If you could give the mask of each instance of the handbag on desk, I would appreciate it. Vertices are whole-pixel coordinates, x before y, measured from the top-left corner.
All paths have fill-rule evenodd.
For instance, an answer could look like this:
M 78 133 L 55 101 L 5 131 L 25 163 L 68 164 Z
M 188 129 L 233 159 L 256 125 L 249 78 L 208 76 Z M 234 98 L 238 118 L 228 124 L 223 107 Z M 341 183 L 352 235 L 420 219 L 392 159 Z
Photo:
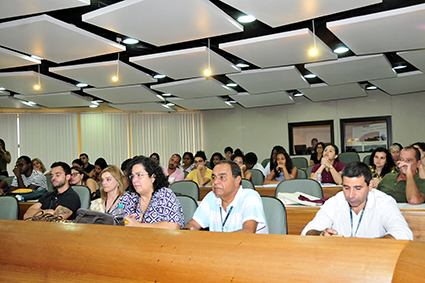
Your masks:
M 115 225 L 115 219 L 113 215 L 112 214 L 95 211 L 88 209 L 81 208 L 77 210 L 77 215 L 75 221 L 74 219 L 74 223 L 96 224 L 111 225 Z

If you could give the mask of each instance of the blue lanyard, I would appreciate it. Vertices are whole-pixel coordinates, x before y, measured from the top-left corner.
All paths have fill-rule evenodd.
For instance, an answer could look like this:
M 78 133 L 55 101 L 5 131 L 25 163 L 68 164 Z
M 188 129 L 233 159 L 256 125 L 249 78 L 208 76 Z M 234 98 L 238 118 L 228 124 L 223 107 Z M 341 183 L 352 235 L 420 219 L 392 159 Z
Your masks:
M 362 220 L 363 215 L 364 211 L 365 208 L 363 208 L 361 213 L 360 218 L 358 222 L 356 230 L 353 236 L 353 221 L 352 210 L 350 207 L 350 211 L 351 227 L 351 237 L 356 236 L 357 233 L 361 222 Z
M 222 232 L 224 232 L 224 227 L 228 219 L 228 218 L 230 215 L 233 208 L 233 205 L 229 210 L 229 211 L 226 216 L 224 220 L 224 222 L 222 222 Z M 220 211 L 221 221 L 222 219 L 222 208 L 220 205 Z

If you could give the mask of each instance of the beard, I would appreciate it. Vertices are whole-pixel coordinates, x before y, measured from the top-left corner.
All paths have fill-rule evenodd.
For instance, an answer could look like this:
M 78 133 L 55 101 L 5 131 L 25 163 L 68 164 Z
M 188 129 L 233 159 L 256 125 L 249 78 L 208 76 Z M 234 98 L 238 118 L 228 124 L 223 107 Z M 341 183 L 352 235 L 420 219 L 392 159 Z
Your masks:
M 56 190 L 59 188 L 63 187 L 65 185 L 65 181 L 59 181 L 61 182 L 57 182 L 59 183 L 55 186 L 54 187 L 55 191 Z

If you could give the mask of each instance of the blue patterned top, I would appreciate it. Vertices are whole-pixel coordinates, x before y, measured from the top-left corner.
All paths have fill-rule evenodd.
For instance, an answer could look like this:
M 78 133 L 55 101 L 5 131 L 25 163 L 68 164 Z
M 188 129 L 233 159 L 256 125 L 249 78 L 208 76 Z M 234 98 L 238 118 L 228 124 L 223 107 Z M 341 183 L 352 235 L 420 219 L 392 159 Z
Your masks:
M 276 181 L 284 181 L 285 179 L 284 173 L 282 172 L 280 172 L 278 177 L 277 175 L 275 178 Z
M 142 220 L 140 216 L 142 212 L 140 205 L 140 196 L 135 192 L 126 192 L 120 199 L 120 201 L 123 205 L 126 216 L 136 213 L 136 220 L 142 223 L 158 223 L 164 221 L 178 223 L 182 229 L 185 225 L 184 220 L 183 210 L 179 201 L 173 191 L 165 187 L 154 193 L 152 197 L 149 205 Z

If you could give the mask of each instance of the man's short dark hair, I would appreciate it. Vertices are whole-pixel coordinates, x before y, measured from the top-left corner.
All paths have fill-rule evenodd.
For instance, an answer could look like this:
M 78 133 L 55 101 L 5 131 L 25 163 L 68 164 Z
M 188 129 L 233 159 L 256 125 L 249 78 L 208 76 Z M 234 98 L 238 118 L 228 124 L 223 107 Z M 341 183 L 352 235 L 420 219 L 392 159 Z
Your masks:
M 419 150 L 416 148 L 412 146 L 408 146 L 402 149 L 405 150 L 414 150 L 415 152 L 415 157 L 416 161 L 419 161 L 421 159 L 421 155 Z
M 21 156 L 16 160 L 20 160 L 23 159 L 28 165 L 28 163 L 31 164 L 32 167 L 32 162 L 30 157 L 26 156 Z
M 130 158 L 126 159 L 126 160 L 122 162 L 120 170 L 124 172 L 125 171 L 127 171 L 127 168 L 129 164 L 132 160 L 134 158 Z
M 224 149 L 224 153 L 231 152 L 232 155 L 233 153 L 233 149 L 229 146 L 228 146 Z
M 311 141 L 311 143 L 315 141 L 316 142 L 318 142 L 318 139 L 317 138 L 313 138 Z
M 239 176 L 242 177 L 241 174 L 241 170 L 240 168 L 235 162 L 227 160 L 220 160 L 216 165 L 216 166 L 220 164 L 226 164 L 230 165 L 232 173 L 233 179 L 235 179 Z
M 182 159 L 180 155 L 176 153 L 171 156 L 171 157 L 175 156 L 179 158 L 181 162 Z
M 83 167 L 84 164 L 83 163 L 81 160 L 82 159 L 76 159 L 72 161 L 72 164 L 74 164 L 74 163 L 79 165 L 79 166 Z
M 203 159 L 203 161 L 206 161 L 207 159 L 204 151 L 197 151 L 194 157 L 197 158 L 195 157 L 199 157 Z
M 51 165 L 51 169 L 55 168 L 56 167 L 62 167 L 63 171 L 64 169 L 65 175 L 70 175 L 71 173 L 71 169 L 69 165 L 67 163 L 59 161 L 60 162 L 55 162 Z
M 352 178 L 357 178 L 363 176 L 366 183 L 369 187 L 370 182 L 372 178 L 372 174 L 370 168 L 365 163 L 357 161 L 350 163 L 344 167 L 341 173 L 341 178 L 345 177 Z
M 87 154 L 85 153 L 81 153 L 79 157 L 82 158 L 80 157 L 85 156 L 87 158 L 89 158 Z
M 246 164 L 250 164 L 254 165 L 258 162 L 258 158 L 256 154 L 254 152 L 250 152 L 245 155 L 246 163 Z

